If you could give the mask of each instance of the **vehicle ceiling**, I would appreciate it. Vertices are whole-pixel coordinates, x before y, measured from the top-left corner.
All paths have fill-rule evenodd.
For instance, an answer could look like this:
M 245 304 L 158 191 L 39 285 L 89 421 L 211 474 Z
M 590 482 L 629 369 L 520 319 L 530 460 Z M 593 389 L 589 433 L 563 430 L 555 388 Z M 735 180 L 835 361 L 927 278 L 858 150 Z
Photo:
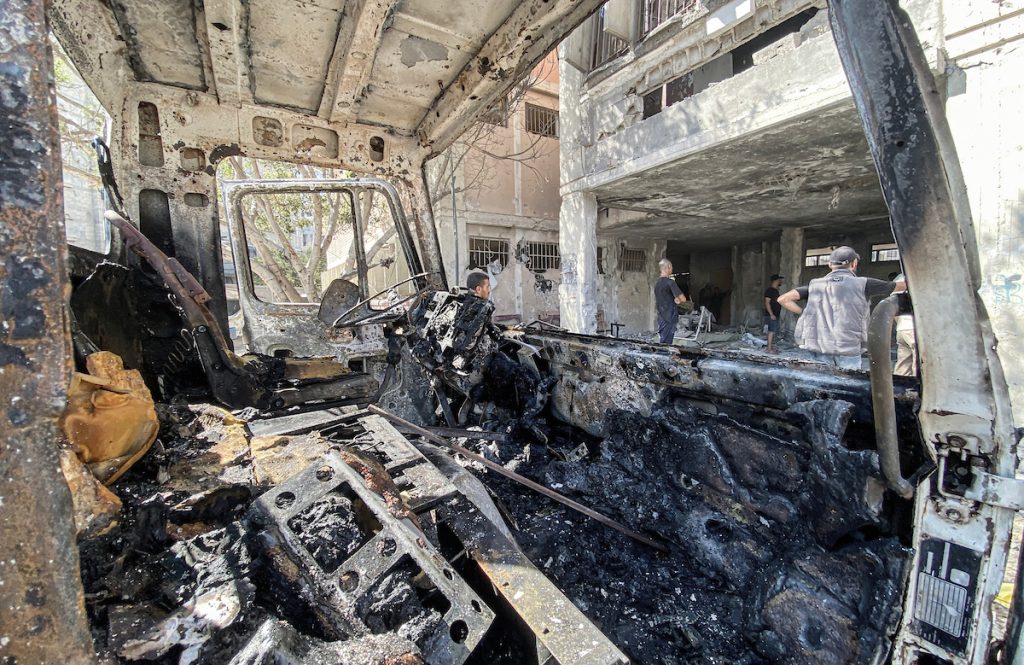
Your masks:
M 601 4 L 601 0 L 338 0 L 142 0 L 52 0 L 50 15 L 54 32 L 104 106 L 117 105 L 124 86 L 138 84 L 163 86 L 214 96 L 220 105 L 286 109 L 343 127 L 351 123 L 388 129 L 395 135 L 415 135 L 429 151 L 438 152 L 459 135 L 476 114 L 525 75 L 552 48 Z

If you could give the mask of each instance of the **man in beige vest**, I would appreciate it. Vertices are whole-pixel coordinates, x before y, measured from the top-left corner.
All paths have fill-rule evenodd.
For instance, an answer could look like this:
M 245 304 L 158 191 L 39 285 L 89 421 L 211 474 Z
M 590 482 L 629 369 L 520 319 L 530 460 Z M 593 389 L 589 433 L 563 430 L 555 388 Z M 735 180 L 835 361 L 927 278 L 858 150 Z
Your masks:
M 846 369 L 861 369 L 861 359 L 866 343 L 870 300 L 875 297 L 885 297 L 896 291 L 903 291 L 906 285 L 856 275 L 860 257 L 852 247 L 842 246 L 832 251 L 829 258 L 830 273 L 824 277 L 811 280 L 808 286 L 793 289 L 781 295 L 778 301 L 784 308 L 800 316 L 795 333 L 800 348 L 810 351 L 815 360 Z M 805 309 L 798 306 L 797 301 L 806 301 Z

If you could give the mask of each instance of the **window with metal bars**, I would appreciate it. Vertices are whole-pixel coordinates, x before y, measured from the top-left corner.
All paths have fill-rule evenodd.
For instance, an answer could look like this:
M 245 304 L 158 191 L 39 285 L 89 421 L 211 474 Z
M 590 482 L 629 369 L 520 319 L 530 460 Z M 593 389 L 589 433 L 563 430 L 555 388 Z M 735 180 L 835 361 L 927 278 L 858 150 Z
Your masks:
M 628 50 L 627 42 L 605 31 L 605 9 L 602 5 L 592 21 L 593 31 L 593 46 L 591 64 L 591 69 L 595 69 L 624 53 Z
M 508 264 L 510 242 L 506 239 L 478 237 L 469 237 L 469 268 L 474 269 L 484 269 L 495 260 L 499 261 L 501 267 L 505 268 Z
M 828 261 L 834 246 L 828 246 L 830 247 L 816 248 L 806 250 L 805 259 L 805 267 L 828 266 Z
M 622 272 L 645 272 L 646 268 L 646 251 L 642 249 L 623 248 L 620 263 Z
M 546 242 L 527 242 L 526 247 L 526 252 L 529 258 L 528 267 L 531 271 L 537 272 L 549 270 L 556 270 L 560 269 L 560 255 L 558 243 Z
M 641 9 L 641 37 L 645 36 L 666 21 L 677 14 L 696 8 L 699 0 L 644 0 Z
M 525 103 L 525 119 L 526 131 L 535 134 L 548 137 L 557 138 L 559 130 L 559 115 L 557 110 L 528 103 Z
M 879 262 L 900 261 L 900 253 L 896 244 L 890 243 L 885 244 L 873 244 L 871 247 L 871 262 Z

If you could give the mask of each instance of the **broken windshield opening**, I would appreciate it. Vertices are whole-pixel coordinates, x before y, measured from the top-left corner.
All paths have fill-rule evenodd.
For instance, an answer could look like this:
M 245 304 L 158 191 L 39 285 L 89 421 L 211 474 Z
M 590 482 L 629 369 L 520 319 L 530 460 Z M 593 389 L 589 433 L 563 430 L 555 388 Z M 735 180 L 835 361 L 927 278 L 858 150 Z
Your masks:
M 223 163 L 219 172 L 223 179 L 255 185 L 272 181 L 277 185 L 301 181 L 305 184 L 297 190 L 256 187 L 240 196 L 237 222 L 244 237 L 245 261 L 251 275 L 250 297 L 272 304 L 318 304 L 333 281 L 341 280 L 357 287 L 362 299 L 368 298 L 371 309 L 384 309 L 415 292 L 415 284 L 408 280 L 412 273 L 398 236 L 396 212 L 391 197 L 374 187 L 366 187 L 367 181 L 354 180 L 350 171 L 232 157 Z M 225 281 L 231 287 L 239 288 L 234 255 L 224 251 Z M 353 183 L 350 189 L 339 182 L 343 181 Z M 228 237 L 228 228 L 222 228 L 222 236 Z M 244 243 L 235 242 L 236 251 Z
M 246 241 L 246 259 L 252 272 L 254 296 L 262 301 L 276 303 L 317 303 L 332 278 L 359 280 L 355 254 L 357 247 L 352 195 L 347 192 L 315 193 L 311 192 L 257 193 L 246 194 L 241 200 L 242 218 Z

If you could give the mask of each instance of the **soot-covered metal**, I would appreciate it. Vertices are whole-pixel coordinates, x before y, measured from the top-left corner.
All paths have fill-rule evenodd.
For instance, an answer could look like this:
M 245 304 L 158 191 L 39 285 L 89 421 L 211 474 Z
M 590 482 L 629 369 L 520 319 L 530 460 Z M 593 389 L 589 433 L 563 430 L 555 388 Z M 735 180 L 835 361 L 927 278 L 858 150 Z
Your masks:
M 83 573 L 94 637 L 102 652 L 122 661 L 276 663 L 280 662 L 461 663 L 684 663 L 875 663 L 887 657 L 897 627 L 909 568 L 910 504 L 887 489 L 874 445 L 865 379 L 842 372 L 801 372 L 787 365 L 669 354 L 654 347 L 495 327 L 486 302 L 464 294 L 429 293 L 389 333 L 407 347 L 402 363 L 416 363 L 433 377 L 431 400 L 449 428 L 435 428 L 494 462 L 618 523 L 621 532 L 509 479 L 429 444 L 418 427 L 397 430 L 386 419 L 351 406 L 248 422 L 214 409 L 161 404 L 162 445 L 130 471 L 119 491 L 126 509 L 120 526 L 83 544 Z M 896 391 L 904 441 L 913 441 L 914 385 L 904 384 Z M 920 455 L 907 449 L 902 460 L 905 473 L 925 467 Z
M 637 663 L 719 662 L 870 663 L 885 653 L 897 623 L 909 552 L 899 541 L 901 510 L 885 501 L 875 452 L 851 449 L 841 443 L 850 408 L 842 403 L 822 401 L 797 404 L 782 420 L 769 419 L 753 427 L 676 402 L 660 405 L 650 417 L 622 411 L 611 414 L 610 436 L 599 440 L 569 429 L 554 440 L 567 449 L 584 442 L 589 450 L 586 459 L 570 463 L 550 449 L 534 445 L 494 444 L 491 453 L 521 472 L 670 543 L 671 553 L 665 556 L 549 503 L 499 478 L 489 482 L 514 519 L 517 539 L 526 552 L 587 615 Z

